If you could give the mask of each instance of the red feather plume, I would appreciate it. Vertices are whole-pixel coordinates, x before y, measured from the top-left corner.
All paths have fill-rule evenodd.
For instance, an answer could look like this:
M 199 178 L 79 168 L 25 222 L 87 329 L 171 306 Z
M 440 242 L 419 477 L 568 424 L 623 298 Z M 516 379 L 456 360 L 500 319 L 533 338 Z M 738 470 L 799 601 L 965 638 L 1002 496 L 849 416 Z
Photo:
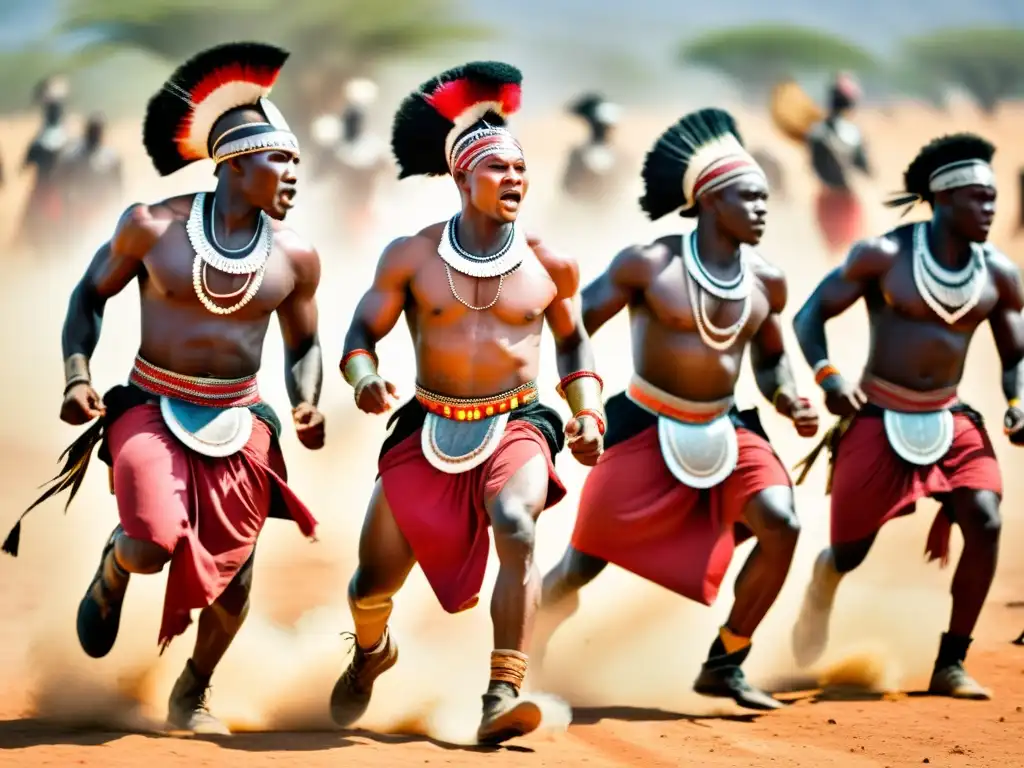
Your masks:
M 500 105 L 499 113 L 506 117 L 516 112 L 520 106 L 522 94 L 521 84 L 498 84 L 475 82 L 465 77 L 442 84 L 433 94 L 426 95 L 426 99 L 437 112 L 453 123 L 474 106 L 483 103 L 496 103 Z

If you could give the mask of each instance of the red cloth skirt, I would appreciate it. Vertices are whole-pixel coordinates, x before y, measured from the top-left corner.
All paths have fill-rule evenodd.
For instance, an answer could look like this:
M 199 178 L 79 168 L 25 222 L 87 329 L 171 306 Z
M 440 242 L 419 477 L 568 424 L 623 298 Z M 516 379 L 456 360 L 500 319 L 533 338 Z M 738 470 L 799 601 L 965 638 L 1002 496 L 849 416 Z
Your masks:
M 489 555 L 489 517 L 484 503 L 499 494 L 509 479 L 533 457 L 543 455 L 547 463 L 549 482 L 544 509 L 556 504 L 565 496 L 565 489 L 555 470 L 551 444 L 534 423 L 523 418 L 510 419 L 497 449 L 484 463 L 464 473 L 448 474 L 435 469 L 422 454 L 420 426 L 396 442 L 386 443 L 378 465 L 384 493 L 397 524 L 407 541 L 442 607 L 452 614 L 477 605 Z M 422 424 L 423 411 L 414 399 L 398 413 Z M 400 421 L 395 431 L 409 432 Z
M 863 413 L 855 418 L 839 441 L 834 460 L 831 493 L 831 544 L 851 543 L 870 537 L 891 519 L 914 512 L 917 499 L 940 496 L 958 488 L 991 491 L 1002 496 L 1001 474 L 993 448 L 985 429 L 963 411 L 954 411 L 954 440 L 947 454 L 936 464 L 924 467 L 912 464 L 899 457 L 888 443 L 881 414 Z M 947 561 L 951 528 L 951 519 L 940 509 L 929 534 L 926 549 L 930 560 Z
M 842 251 L 848 248 L 862 235 L 862 208 L 857 198 L 851 191 L 822 186 L 816 200 L 816 214 L 820 230 L 829 248 L 834 252 Z
M 208 607 L 218 598 L 250 556 L 273 504 L 283 504 L 283 515 L 292 519 L 306 536 L 313 536 L 317 522 L 286 483 L 287 474 L 281 451 L 268 425 L 255 416 L 251 438 L 240 452 L 225 458 L 210 458 L 186 449 L 167 429 L 156 403 L 130 407 L 108 427 L 106 438 L 112 460 L 114 488 L 121 524 L 127 536 L 154 543 L 172 554 L 159 638 L 162 648 L 191 624 L 190 610 Z
M 751 497 L 771 486 L 791 486 L 790 476 L 768 441 L 754 430 L 737 426 L 739 456 L 735 471 L 719 485 L 703 491 L 681 484 L 665 465 L 661 453 L 655 417 L 628 401 L 617 406 L 610 401 L 607 407 L 611 437 L 613 418 L 638 422 L 639 432 L 606 448 L 597 465 L 589 473 L 583 487 L 571 546 L 576 550 L 614 564 L 685 597 L 709 606 L 715 601 L 736 546 L 752 534 L 743 523 L 743 510 Z

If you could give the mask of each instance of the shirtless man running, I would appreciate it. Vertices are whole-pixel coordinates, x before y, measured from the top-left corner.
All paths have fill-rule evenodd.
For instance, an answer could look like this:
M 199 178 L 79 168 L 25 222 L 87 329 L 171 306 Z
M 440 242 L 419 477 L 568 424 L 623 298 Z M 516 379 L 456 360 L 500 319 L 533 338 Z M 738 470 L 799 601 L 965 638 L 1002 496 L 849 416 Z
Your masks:
M 71 448 L 65 469 L 41 500 L 71 484 L 73 496 L 84 475 L 93 447 L 101 441 L 100 456 L 109 466 L 121 521 L 103 548 L 100 565 L 80 605 L 77 622 L 79 642 L 94 659 L 107 655 L 115 644 L 129 575 L 157 573 L 170 563 L 159 641 L 163 648 L 191 624 L 190 611 L 201 608 L 195 648 L 169 698 L 169 725 L 201 733 L 228 732 L 207 710 L 208 682 L 247 615 L 255 542 L 268 516 L 292 518 L 306 536 L 314 535 L 316 521 L 286 484 L 286 470 L 278 443 L 281 425 L 271 407 L 260 399 L 256 379 L 270 317 L 277 313 L 285 346 L 287 388 L 298 438 L 309 449 L 323 446 L 325 422 L 316 407 L 323 377 L 315 297 L 320 271 L 318 253 L 281 224 L 294 201 L 299 144 L 272 103 L 264 99 L 289 54 L 269 45 L 226 44 L 202 53 L 180 67 L 149 103 L 143 140 L 156 169 L 164 176 L 196 161 L 212 158 L 217 165 L 217 191 L 176 197 L 152 205 L 134 204 L 122 215 L 112 238 L 99 249 L 71 297 L 63 332 L 66 384 L 60 419 L 75 425 L 97 420 Z M 98 342 L 105 304 L 135 280 L 141 300 L 141 344 L 126 386 L 116 386 L 101 399 L 92 384 L 88 363 Z M 4 546 L 16 555 L 20 522 Z
M 731 698 L 744 707 L 763 710 L 781 706 L 772 696 L 747 684 L 741 666 L 750 651 L 752 635 L 776 599 L 788 573 L 799 532 L 789 475 L 769 443 L 755 409 L 737 411 L 733 393 L 748 344 L 758 388 L 781 414 L 791 419 L 803 437 L 817 432 L 817 414 L 796 391 L 783 345 L 780 317 L 786 302 L 785 277 L 753 250 L 764 232 L 768 191 L 763 172 L 742 145 L 732 116 L 718 109 L 707 109 L 685 116 L 661 136 L 645 160 L 642 208 L 653 221 L 677 209 L 698 220 L 694 233 L 664 237 L 649 246 L 629 246 L 583 293 L 583 317 L 587 333 L 593 333 L 627 306 L 630 312 L 635 373 L 626 392 L 611 397 L 606 406 L 609 424 L 603 457 L 585 481 L 571 546 L 543 583 L 544 627 L 549 633 L 578 608 L 578 592 L 611 562 L 705 606 L 714 601 L 737 544 L 753 534 L 758 541 L 736 581 L 734 609 L 714 641 L 695 685 L 697 693 Z
M 948 631 L 941 638 L 929 688 L 931 694 L 977 699 L 990 696 L 962 667 L 995 572 L 999 544 L 1001 479 L 997 460 L 979 414 L 959 400 L 957 392 L 972 336 L 987 319 L 1002 361 L 1004 394 L 1010 404 L 1003 427 L 1015 443 L 1024 435 L 1021 362 L 1024 355 L 1023 293 L 1018 269 L 986 241 L 995 213 L 995 177 L 990 163 L 995 148 L 979 136 L 960 134 L 937 139 L 922 149 L 904 173 L 905 193 L 890 202 L 897 206 L 926 200 L 932 208 L 932 220 L 903 225 L 880 237 L 855 244 L 844 264 L 829 273 L 795 316 L 794 327 L 803 352 L 825 394 L 826 408 L 841 419 L 825 438 L 833 459 L 831 474 L 831 546 L 820 553 L 794 633 L 794 653 L 804 666 L 818 660 L 826 645 L 829 616 L 840 579 L 863 563 L 881 527 L 892 518 L 913 512 L 918 498 L 936 498 L 944 504 L 928 536 L 927 551 L 931 558 L 947 561 L 951 522 L 960 525 L 965 545 L 952 582 L 952 612 Z M 867 304 L 870 332 L 868 359 L 858 386 L 844 379 L 830 362 L 824 324 L 862 299 Z M 818 451 L 807 459 L 808 468 Z
M 392 143 L 401 176 L 451 174 L 462 196 L 461 213 L 394 242 L 382 254 L 373 284 L 357 306 L 347 337 L 341 367 L 361 410 L 374 414 L 391 410 L 396 388 L 378 374 L 375 346 L 405 314 L 417 356 L 417 394 L 392 415 L 393 430 L 380 452 L 379 471 L 359 544 L 359 566 L 348 587 L 356 640 L 355 655 L 333 690 L 331 704 L 334 721 L 345 727 L 355 722 L 367 708 L 375 679 L 397 662 L 397 647 L 388 626 L 394 596 L 417 561 L 446 611 L 459 612 L 476 605 L 488 558 L 488 524 L 493 530 L 500 568 L 490 605 L 495 637 L 490 680 L 477 739 L 492 744 L 533 731 L 542 720 L 538 705 L 519 696 L 527 670 L 527 649 L 541 581 L 533 560 L 535 520 L 566 493 L 552 462 L 564 443 L 560 416 L 538 401 L 539 343 L 545 319 L 556 341 L 560 387 L 573 415 L 563 430 L 572 453 L 583 465 L 593 465 L 600 455 L 604 426 L 600 379 L 594 374 L 590 344 L 578 313 L 578 265 L 522 233 L 515 222 L 529 185 L 522 147 L 503 125 L 519 105 L 521 76 L 516 68 L 498 62 L 476 62 L 442 73 L 405 99 L 395 118 Z

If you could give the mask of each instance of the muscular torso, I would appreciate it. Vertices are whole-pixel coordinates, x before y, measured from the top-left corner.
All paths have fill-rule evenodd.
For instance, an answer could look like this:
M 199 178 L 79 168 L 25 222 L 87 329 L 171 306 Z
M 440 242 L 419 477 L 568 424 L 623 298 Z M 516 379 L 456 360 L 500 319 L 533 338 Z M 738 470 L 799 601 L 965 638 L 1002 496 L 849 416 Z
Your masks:
M 870 346 L 865 372 L 914 390 L 925 391 L 958 384 L 962 376 L 970 342 L 978 326 L 988 318 L 998 300 L 998 292 L 991 269 L 987 273 L 986 283 L 978 305 L 952 326 L 946 324 L 925 302 L 916 288 L 912 268 L 912 227 L 902 227 L 888 237 L 900 246 L 888 269 L 868 290 L 865 296 L 870 324 Z
M 230 315 L 215 315 L 201 304 L 193 286 L 193 262 L 196 255 L 184 230 L 193 196 L 168 200 L 157 213 L 160 235 L 145 257 L 138 277 L 141 311 L 141 335 L 140 354 L 154 365 L 186 375 L 203 375 L 220 378 L 238 378 L 256 373 L 260 367 L 263 344 L 271 315 L 292 291 L 295 280 L 289 257 L 281 243 L 284 234 L 276 230 L 275 242 L 260 289 L 248 304 Z M 207 268 L 206 279 L 210 291 L 220 294 L 233 293 L 245 284 L 247 275 L 232 276 Z M 213 299 L 220 306 L 230 306 L 240 300 L 240 295 L 229 299 Z
M 699 334 L 687 286 L 688 276 L 680 253 L 681 237 L 664 239 L 667 246 L 654 246 L 643 257 L 651 260 L 652 276 L 646 288 L 635 296 L 629 308 L 634 371 L 644 380 L 676 396 L 695 401 L 716 400 L 733 395 L 745 348 L 769 314 L 769 304 L 764 283 L 765 275 L 772 268 L 756 256 L 750 261 L 755 277 L 750 300 L 753 304 L 748 320 L 734 344 L 724 352 L 707 347 Z M 729 327 L 739 320 L 742 310 L 741 301 L 724 301 L 708 295 L 706 305 L 710 321 L 719 329 Z
M 518 269 L 502 281 L 497 278 L 478 279 L 465 276 L 451 269 L 451 278 L 460 297 L 473 306 L 482 307 L 492 303 L 501 282 L 501 293 L 493 307 L 480 311 L 469 309 L 456 299 L 449 284 L 444 262 L 436 251 L 444 225 L 438 223 L 414 237 L 415 267 L 407 291 L 405 314 L 416 353 L 417 383 L 430 391 L 455 397 L 479 397 L 508 391 L 537 377 L 539 364 L 539 347 L 545 311 L 556 296 L 556 287 L 544 266 L 531 251 Z

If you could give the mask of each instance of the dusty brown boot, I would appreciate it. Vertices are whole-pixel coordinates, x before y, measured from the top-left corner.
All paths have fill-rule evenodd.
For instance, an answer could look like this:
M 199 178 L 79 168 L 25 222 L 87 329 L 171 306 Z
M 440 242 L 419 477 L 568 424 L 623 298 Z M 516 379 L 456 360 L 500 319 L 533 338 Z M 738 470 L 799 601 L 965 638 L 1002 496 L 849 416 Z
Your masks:
M 542 713 L 538 703 L 520 698 L 519 692 L 525 679 L 528 663 L 528 655 L 515 650 L 494 650 L 491 654 L 491 671 L 488 691 L 483 696 L 483 715 L 477 734 L 478 742 L 482 744 L 497 744 L 536 730 L 541 725 Z
M 122 534 L 122 527 L 118 523 L 103 549 L 99 566 L 78 608 L 76 626 L 79 642 L 86 654 L 93 658 L 102 658 L 110 652 L 118 636 L 122 607 L 130 575 L 117 562 L 114 552 L 116 540 Z
M 350 635 L 354 645 L 354 652 L 352 660 L 333 688 L 330 701 L 331 715 L 334 722 L 340 727 L 349 727 L 364 714 L 369 704 L 375 679 L 395 665 L 398 659 L 398 649 L 391 637 L 390 630 L 386 629 L 376 648 L 368 651 L 359 647 L 354 635 Z
M 196 671 L 190 659 L 174 686 L 168 702 L 169 713 L 167 718 L 170 726 L 177 729 L 205 735 L 230 735 L 230 730 L 219 720 L 211 714 L 208 708 L 208 701 L 210 689 L 209 680 L 201 678 Z
M 538 704 L 532 701 L 521 699 L 517 690 L 510 683 L 492 682 L 488 692 L 482 696 L 483 704 L 483 716 L 477 734 L 477 741 L 482 744 L 497 744 L 532 732 L 540 726 L 542 719 L 542 713 Z
M 938 656 L 928 690 L 929 694 L 969 700 L 988 700 L 992 698 L 991 693 L 970 676 L 963 667 L 963 662 L 972 639 L 944 633 L 942 637 Z

